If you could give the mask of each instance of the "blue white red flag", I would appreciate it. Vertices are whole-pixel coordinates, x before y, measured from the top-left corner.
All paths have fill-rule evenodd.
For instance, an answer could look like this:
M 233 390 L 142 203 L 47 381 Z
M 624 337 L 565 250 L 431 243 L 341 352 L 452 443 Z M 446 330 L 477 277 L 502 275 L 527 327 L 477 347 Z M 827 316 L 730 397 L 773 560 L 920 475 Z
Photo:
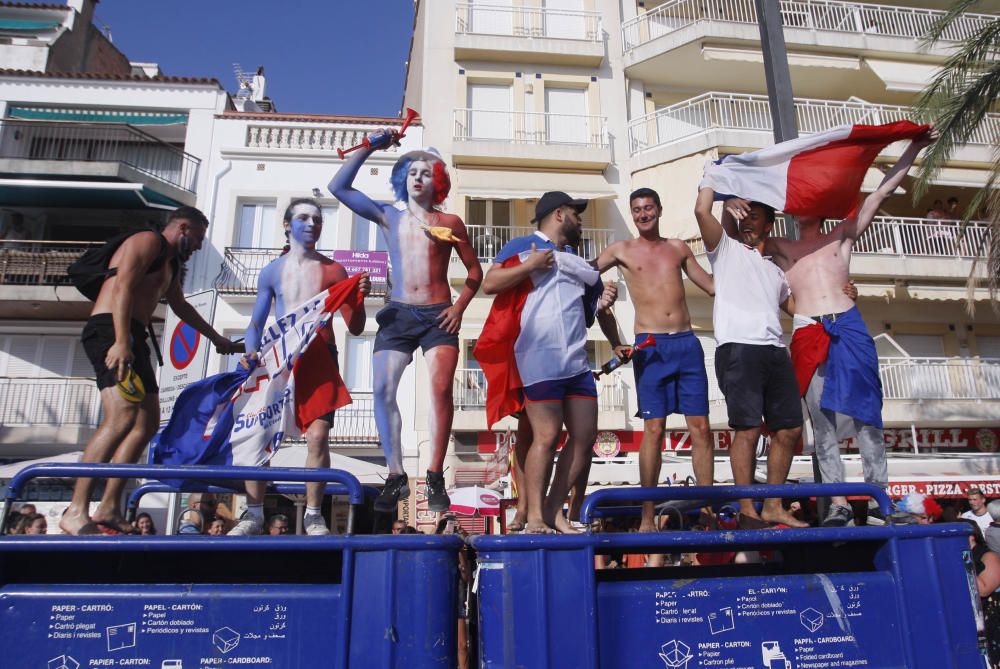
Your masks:
M 268 462 L 285 437 L 297 437 L 314 420 L 352 401 L 327 350 L 326 339 L 327 326 L 333 313 L 347 303 L 354 309 L 363 308 L 363 297 L 357 289 L 360 274 L 334 285 L 280 318 L 263 332 L 258 364 L 252 371 L 244 369 L 212 376 L 187 386 L 178 397 L 170 420 L 152 441 L 153 462 L 159 464 L 196 464 L 260 466 Z
M 701 187 L 711 187 L 718 194 L 736 196 L 763 203 L 793 216 L 813 216 L 840 219 L 849 218 L 856 209 L 865 174 L 877 155 L 890 143 L 916 137 L 927 130 L 928 126 L 914 124 L 908 120 L 878 126 L 846 125 L 781 143 L 757 151 L 724 157 L 706 164 Z

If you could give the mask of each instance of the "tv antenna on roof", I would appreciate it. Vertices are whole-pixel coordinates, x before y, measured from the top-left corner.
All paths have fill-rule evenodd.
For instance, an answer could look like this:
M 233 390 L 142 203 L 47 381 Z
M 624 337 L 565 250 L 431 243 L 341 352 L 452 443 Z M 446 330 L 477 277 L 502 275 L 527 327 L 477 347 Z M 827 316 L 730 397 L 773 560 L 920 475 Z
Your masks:
M 240 64 L 238 63 L 233 63 L 233 71 L 238 83 L 238 88 L 237 97 L 250 97 L 252 89 L 253 75 L 245 73 Z

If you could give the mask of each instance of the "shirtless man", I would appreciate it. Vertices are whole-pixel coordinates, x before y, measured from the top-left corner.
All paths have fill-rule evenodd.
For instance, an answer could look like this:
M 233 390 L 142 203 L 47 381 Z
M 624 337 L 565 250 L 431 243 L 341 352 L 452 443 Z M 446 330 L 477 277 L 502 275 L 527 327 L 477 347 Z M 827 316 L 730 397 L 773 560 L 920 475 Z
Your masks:
M 601 273 L 613 267 L 620 267 L 635 308 L 634 332 L 637 344 L 652 334 L 656 340 L 655 347 L 633 352 L 633 347 L 622 346 L 616 335 L 611 342 L 620 358 L 633 357 L 639 411 L 644 421 L 644 431 L 640 449 L 640 482 L 643 487 L 657 487 L 661 467 L 666 417 L 673 413 L 684 413 L 692 443 L 692 464 L 698 485 L 713 485 L 714 465 L 708 417 L 708 384 L 702 347 L 692 331 L 681 274 L 682 269 L 697 286 L 710 295 L 714 295 L 714 280 L 696 261 L 692 252 L 682 240 L 661 238 L 659 227 L 662 208 L 658 194 L 650 188 L 641 188 L 630 195 L 631 215 L 640 236 L 634 239 L 615 242 L 601 252 L 594 264 Z M 640 532 L 656 531 L 654 502 L 644 502 Z
M 295 199 L 289 204 L 282 218 L 288 245 L 288 252 L 270 263 L 261 271 L 258 283 L 258 294 L 245 336 L 245 344 L 248 351 L 241 362 L 247 368 L 256 360 L 267 320 L 273 303 L 276 314 L 282 315 L 331 286 L 347 278 L 347 273 L 342 265 L 314 250 L 324 225 L 320 205 L 312 199 Z M 334 414 L 331 412 L 309 423 L 304 434 L 307 448 L 305 467 L 316 469 L 330 467 L 329 436 Z M 247 495 L 247 512 L 227 534 L 240 536 L 264 534 L 263 504 L 267 481 L 248 481 L 244 482 Z M 330 534 L 321 512 L 325 483 L 306 483 L 306 509 L 303 522 L 305 534 L 319 536 Z M 363 307 L 356 310 L 345 304 L 340 311 L 352 335 L 360 335 L 365 328 L 366 314 Z M 315 344 L 326 346 L 334 363 L 338 364 L 338 353 L 332 329 L 329 325 L 318 334 L 323 341 Z M 364 296 L 370 291 L 370 280 L 364 275 L 357 286 Z M 334 381 L 342 388 L 343 382 L 338 376 Z
M 329 185 L 330 191 L 355 213 L 378 225 L 388 245 L 393 281 L 391 300 L 375 317 L 380 326 L 375 340 L 373 365 L 375 418 L 390 474 L 374 508 L 385 513 L 395 509 L 400 495 L 409 495 L 408 479 L 402 464 L 401 418 L 396 397 L 400 380 L 416 349 L 421 348 L 428 366 L 431 384 L 428 390 L 432 406 L 430 422 L 431 459 L 426 481 L 429 510 L 438 512 L 447 511 L 451 504 L 445 489 L 443 467 L 453 419 L 453 381 L 458 359 L 458 334 L 465 311 L 483 279 L 482 269 L 460 217 L 439 210 L 451 187 L 444 161 L 436 150 L 413 151 L 403 155 L 394 165 L 390 179 L 397 201 L 394 205 L 378 204 L 352 186 L 361 165 L 374 150 L 387 147 L 392 135 L 384 133 L 388 140 L 357 151 L 340 169 Z M 467 270 L 465 286 L 453 304 L 447 272 L 453 247 Z
M 731 199 L 724 208 L 722 224 L 712 213 L 714 190 L 704 186 L 699 190 L 695 213 L 713 270 L 715 292 L 713 323 L 717 345 L 715 363 L 718 382 L 726 400 L 729 424 L 735 433 L 729 456 L 736 485 L 748 485 L 753 482 L 754 452 L 760 433 L 762 416 L 772 434 L 767 463 L 767 484 L 786 483 L 794 447 L 801 434 L 803 420 L 794 371 L 783 341 L 778 308 L 789 308 L 791 293 L 782 270 L 763 257 L 765 243 L 774 224 L 774 209 L 759 203 L 750 203 L 750 213 L 737 224 L 731 213 Z M 759 516 L 750 499 L 740 499 L 740 527 L 752 529 L 763 527 L 763 521 L 797 527 L 808 526 L 784 509 L 779 498 L 767 498 Z
M 840 455 L 840 439 L 856 436 L 866 482 L 885 488 L 889 482 L 881 419 L 882 397 L 876 348 L 856 306 L 842 288 L 849 280 L 849 268 L 853 246 L 870 224 L 883 204 L 899 186 L 920 151 L 938 137 L 933 128 L 912 140 L 896 165 L 888 172 L 877 190 L 866 198 L 854 217 L 843 221 L 826 233 L 822 232 L 822 218 L 799 218 L 800 239 L 768 238 L 763 251 L 784 271 L 794 297 L 794 331 L 791 353 L 801 394 L 805 399 L 813 427 L 816 456 L 823 483 L 832 483 L 845 481 L 845 470 Z M 843 526 L 853 521 L 853 513 L 844 496 L 834 496 L 823 526 Z M 746 200 L 730 200 L 726 208 L 739 221 L 745 220 L 751 208 Z M 869 504 L 868 519 L 874 524 L 885 523 L 873 499 Z
M 170 214 L 163 232 L 144 231 L 127 238 L 113 254 L 108 266 L 118 271 L 104 280 L 81 337 L 83 347 L 95 370 L 103 411 L 103 420 L 85 447 L 81 463 L 134 464 L 159 427 L 160 411 L 157 380 L 149 358 L 150 350 L 145 340 L 148 325 L 161 298 L 166 297 L 169 306 L 178 317 L 208 338 L 220 353 L 228 354 L 240 348 L 216 332 L 184 298 L 179 269 L 203 243 L 208 223 L 203 213 L 192 207 L 181 207 Z M 89 501 L 96 480 L 82 477 L 76 483 L 71 501 L 59 524 L 63 532 L 71 535 L 99 533 L 97 523 L 124 533 L 134 529 L 122 516 L 121 495 L 126 480 L 113 478 L 107 481 L 102 499 L 93 516 L 89 516 Z M 141 381 L 146 393 L 140 401 L 128 401 L 122 393 L 129 391 L 136 398 L 133 374 Z M 166 261 L 154 271 L 149 271 L 161 256 L 161 244 L 165 244 Z

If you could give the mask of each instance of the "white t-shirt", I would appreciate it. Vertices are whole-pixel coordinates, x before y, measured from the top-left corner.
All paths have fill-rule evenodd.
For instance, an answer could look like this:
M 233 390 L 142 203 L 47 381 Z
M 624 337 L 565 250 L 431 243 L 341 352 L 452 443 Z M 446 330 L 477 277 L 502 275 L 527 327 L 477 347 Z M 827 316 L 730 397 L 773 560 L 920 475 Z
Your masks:
M 724 233 L 716 249 L 707 253 L 713 271 L 715 286 L 713 314 L 714 333 L 718 345 L 729 343 L 784 346 L 779 318 L 779 307 L 791 294 L 784 272 L 775 264 L 761 255 L 758 251 L 735 240 Z
M 992 516 L 987 512 L 980 516 L 975 515 L 973 511 L 969 510 L 961 514 L 960 518 L 965 519 L 972 520 L 977 523 L 984 534 L 992 522 Z

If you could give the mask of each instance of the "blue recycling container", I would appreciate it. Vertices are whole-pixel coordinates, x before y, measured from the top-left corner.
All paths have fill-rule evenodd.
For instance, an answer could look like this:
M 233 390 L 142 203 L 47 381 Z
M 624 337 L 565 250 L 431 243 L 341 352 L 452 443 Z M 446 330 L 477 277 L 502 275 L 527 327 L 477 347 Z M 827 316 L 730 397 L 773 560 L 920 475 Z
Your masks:
M 570 668 L 654 667 L 669 669 L 729 668 L 734 669 L 797 669 L 853 667 L 872 669 L 983 669 L 981 618 L 968 552 L 969 528 L 963 524 L 868 527 L 600 534 L 554 536 L 476 537 L 472 543 L 478 552 L 480 657 L 481 667 Z M 885 513 L 892 507 L 883 490 L 864 484 L 814 485 L 790 486 L 737 486 L 611 489 L 599 491 L 585 499 L 580 520 L 589 522 L 603 504 L 669 500 L 862 495 L 876 498 Z M 770 559 L 758 564 L 595 570 L 594 555 L 612 552 L 639 553 L 727 552 L 768 550 Z
M 457 643 L 457 554 L 462 544 L 458 537 L 415 535 L 296 537 L 211 537 L 185 536 L 50 537 L 8 536 L 0 538 L 0 667 L 15 669 L 70 669 L 131 666 L 177 669 L 216 667 L 455 667 Z M 84 465 L 29 467 L 11 482 L 4 510 L 16 499 L 27 479 L 42 476 L 95 476 L 164 477 L 209 480 L 246 480 L 262 472 L 248 468 Z M 327 481 L 345 485 L 352 504 L 360 504 L 365 491 L 353 476 L 339 470 L 265 469 L 260 478 L 279 481 Z

